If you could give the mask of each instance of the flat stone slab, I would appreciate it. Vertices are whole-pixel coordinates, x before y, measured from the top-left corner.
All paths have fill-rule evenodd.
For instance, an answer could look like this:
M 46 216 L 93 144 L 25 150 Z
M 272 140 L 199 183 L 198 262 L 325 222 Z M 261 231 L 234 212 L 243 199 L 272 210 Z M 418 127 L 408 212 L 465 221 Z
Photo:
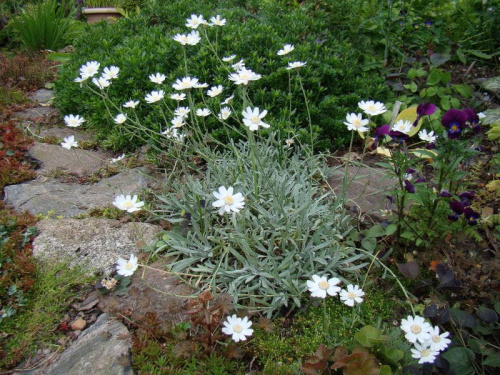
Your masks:
M 54 180 L 48 180 L 41 178 L 21 184 L 6 186 L 4 190 L 6 204 L 11 205 L 18 211 L 28 211 L 33 214 L 46 214 L 52 210 L 57 215 L 68 217 L 74 217 L 86 213 L 88 209 L 110 207 L 116 196 L 122 194 L 137 194 L 147 187 L 147 181 L 145 173 L 141 167 L 131 170 L 126 170 L 112 177 L 103 179 L 92 185 L 84 185 L 69 183 L 64 183 Z
M 51 219 L 41 220 L 36 226 L 40 234 L 33 240 L 33 254 L 35 258 L 45 261 L 54 262 L 62 262 L 69 261 L 69 266 L 80 266 L 91 273 L 108 275 L 112 272 L 119 257 L 129 260 L 130 254 L 138 254 L 140 246 L 153 243 L 155 235 L 163 229 L 158 226 L 145 223 L 123 223 L 117 220 L 94 218 L 84 219 Z
M 132 320 L 141 319 L 147 313 L 154 313 L 160 322 L 167 326 L 189 320 L 186 305 L 188 298 L 196 293 L 191 287 L 174 275 L 166 272 L 165 262 L 159 261 L 144 268 L 139 268 L 131 278 L 131 282 L 126 295 L 100 294 L 98 308 L 102 311 L 114 313 L 127 311 L 131 316 Z
M 13 118 L 22 121 L 28 121 L 32 120 L 36 118 L 45 117 L 51 116 L 57 114 L 57 110 L 52 107 L 47 106 L 45 107 L 39 107 L 29 108 L 19 112 L 14 113 Z
M 381 217 L 380 210 L 385 209 L 388 202 L 386 196 L 390 195 L 391 191 L 397 182 L 395 179 L 388 177 L 383 169 L 377 168 L 350 166 L 348 169 L 348 182 L 352 180 L 347 189 L 347 206 L 354 209 L 359 212 L 377 217 Z M 333 176 L 328 179 L 328 182 L 338 196 L 342 193 L 342 182 L 345 170 L 343 166 L 333 171 Z
M 55 95 L 53 90 L 43 89 L 43 88 L 36 91 L 32 94 L 29 97 L 29 99 L 40 104 L 48 103 L 49 102 L 53 99 Z
M 47 175 L 57 171 L 63 171 L 71 174 L 75 174 L 81 176 L 89 175 L 103 167 L 109 160 L 106 154 L 95 151 L 84 150 L 79 148 L 73 148 L 69 150 L 57 145 L 35 142 L 28 153 L 31 157 L 41 162 L 41 167 L 36 172 L 40 175 Z
M 40 126 L 36 127 L 30 126 L 30 131 L 35 135 L 41 138 L 56 138 L 62 142 L 64 138 L 74 135 L 76 141 L 93 141 L 93 135 L 89 132 L 82 130 L 79 128 L 62 127 L 56 126 L 50 127 Z
M 122 323 L 117 320 L 112 318 L 109 314 L 102 314 L 91 327 L 84 331 L 76 341 L 67 349 L 60 356 L 44 373 L 47 375 L 80 375 L 84 374 L 113 375 L 132 375 L 134 372 L 131 367 L 131 358 L 130 354 L 131 344 L 131 336 L 128 330 Z

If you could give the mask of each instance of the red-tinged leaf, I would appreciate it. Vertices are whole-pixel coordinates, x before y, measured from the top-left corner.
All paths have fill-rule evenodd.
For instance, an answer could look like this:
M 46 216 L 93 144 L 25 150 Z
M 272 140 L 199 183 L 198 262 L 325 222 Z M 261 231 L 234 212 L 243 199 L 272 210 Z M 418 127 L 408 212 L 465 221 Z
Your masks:
M 333 349 L 327 349 L 324 344 L 321 344 L 318 348 L 315 353 L 315 356 L 321 360 L 329 360 L 334 351 Z
M 327 361 L 320 361 L 316 363 L 308 363 L 310 362 L 305 363 L 302 367 L 302 371 L 307 375 L 321 375 L 326 370 L 328 365 Z
M 400 272 L 406 277 L 413 280 L 417 279 L 420 275 L 420 268 L 419 266 L 416 262 L 413 261 L 406 263 L 398 263 L 397 266 Z

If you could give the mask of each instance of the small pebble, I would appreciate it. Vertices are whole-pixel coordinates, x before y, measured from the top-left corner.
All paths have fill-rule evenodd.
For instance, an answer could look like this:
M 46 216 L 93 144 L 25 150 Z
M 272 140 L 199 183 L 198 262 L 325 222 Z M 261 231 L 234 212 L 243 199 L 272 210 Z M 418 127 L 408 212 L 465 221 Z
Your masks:
M 70 326 L 73 331 L 82 330 L 86 327 L 87 323 L 84 319 L 78 318 L 70 324 Z

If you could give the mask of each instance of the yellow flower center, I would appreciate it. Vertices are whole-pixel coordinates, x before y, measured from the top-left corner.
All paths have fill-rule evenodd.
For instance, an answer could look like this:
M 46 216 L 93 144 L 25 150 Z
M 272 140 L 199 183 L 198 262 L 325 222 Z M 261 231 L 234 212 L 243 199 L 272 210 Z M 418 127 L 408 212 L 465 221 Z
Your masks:
M 125 201 L 123 204 L 124 207 L 129 208 L 133 207 L 134 205 L 135 204 L 131 201 Z
M 419 334 L 422 330 L 422 328 L 418 325 L 412 325 L 411 328 L 412 333 L 417 334 Z
M 252 123 L 257 124 L 257 126 L 260 122 L 260 120 L 259 116 L 252 116 L 251 119 Z
M 133 265 L 129 262 L 127 262 L 124 267 L 126 270 L 131 270 L 133 267 Z
M 441 341 L 441 337 L 439 335 L 435 335 L 432 337 L 432 341 L 435 343 L 439 343 Z
M 241 333 L 243 331 L 243 327 L 239 324 L 235 324 L 233 327 L 233 331 L 237 333 Z
M 223 198 L 225 204 L 230 205 L 232 205 L 234 203 L 234 199 L 233 197 L 228 195 Z
M 250 74 L 246 72 L 242 73 L 240 73 L 240 77 L 238 77 L 242 80 L 246 80 L 250 79 Z
M 371 106 L 367 106 L 369 107 L 367 108 L 369 112 L 372 112 L 376 111 L 376 107 L 373 105 L 369 105 Z
M 183 81 L 181 84 L 181 86 L 185 88 L 189 88 L 191 84 L 191 83 L 187 81 Z
M 457 131 L 458 129 L 458 127 L 456 125 L 452 125 L 451 128 L 452 131 Z
M 329 284 L 328 282 L 323 280 L 318 283 L 319 288 L 323 290 L 327 290 L 329 288 Z
M 430 351 L 429 349 L 425 349 L 421 351 L 421 355 L 422 357 L 426 357 L 430 355 Z
M 355 292 L 348 292 L 347 296 L 348 296 L 349 299 L 353 299 L 357 296 Z

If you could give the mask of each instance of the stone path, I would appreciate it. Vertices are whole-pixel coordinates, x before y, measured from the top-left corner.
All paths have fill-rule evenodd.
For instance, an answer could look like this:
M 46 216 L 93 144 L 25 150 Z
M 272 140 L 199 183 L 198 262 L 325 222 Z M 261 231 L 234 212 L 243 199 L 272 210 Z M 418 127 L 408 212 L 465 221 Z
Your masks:
M 65 176 L 77 177 L 69 180 L 73 181 L 97 174 L 99 170 L 109 165 L 112 155 L 108 152 L 74 148 L 68 151 L 59 145 L 63 138 L 72 135 L 79 141 L 92 141 L 92 135 L 84 130 L 69 128 L 61 124 L 60 116 L 50 104 L 54 94 L 51 90 L 42 89 L 30 96 L 39 106 L 16 113 L 14 117 L 24 129 L 36 139 L 28 154 L 39 162 L 35 180 L 4 187 L 5 202 L 16 210 L 45 215 L 51 212 L 56 219 L 43 219 L 36 225 L 39 232 L 33 243 L 33 255 L 42 262 L 68 262 L 70 267 L 77 265 L 94 274 L 106 276 L 112 272 L 118 257 L 128 258 L 133 253 L 139 255 L 141 247 L 153 243 L 157 234 L 163 229 L 159 226 L 145 223 L 135 223 L 99 218 L 85 217 L 89 210 L 111 207 L 115 197 L 120 194 L 139 194 L 149 188 L 145 168 L 125 169 L 108 178 L 103 178 L 95 184 L 68 182 Z M 164 275 L 165 265 L 156 264 L 157 269 L 147 268 L 145 272 L 135 272 L 127 296 L 102 295 L 96 294 L 99 310 L 104 312 L 91 327 L 83 331 L 76 341 L 60 355 L 48 354 L 43 365 L 31 371 L 20 370 L 18 374 L 94 374 L 111 375 L 133 374 L 130 355 L 131 337 L 127 329 L 119 320 L 112 317 L 128 309 L 134 311 L 134 318 L 139 318 L 147 312 L 159 312 L 159 318 L 165 325 L 185 319 L 183 306 L 186 299 L 181 297 L 194 292 L 173 276 Z M 55 119 L 59 122 L 55 125 L 46 125 Z

